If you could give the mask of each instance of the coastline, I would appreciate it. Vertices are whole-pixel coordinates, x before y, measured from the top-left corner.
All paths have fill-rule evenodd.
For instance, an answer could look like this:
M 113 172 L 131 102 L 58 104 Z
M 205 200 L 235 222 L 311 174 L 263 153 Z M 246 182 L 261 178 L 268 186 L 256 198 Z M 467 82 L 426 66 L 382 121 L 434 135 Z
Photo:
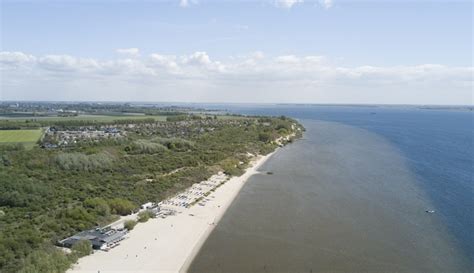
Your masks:
M 257 173 L 258 168 L 266 162 L 279 148 L 271 153 L 264 156 L 257 156 L 246 170 L 244 174 L 238 177 L 232 177 L 209 196 L 210 201 L 204 206 L 195 205 L 174 216 L 151 219 L 147 222 L 138 224 L 129 234 L 127 239 L 122 242 L 119 246 L 106 252 L 98 251 L 82 258 L 66 272 L 75 273 L 98 272 L 102 273 L 109 272 L 186 272 L 193 260 L 212 231 L 240 191 L 247 180 L 253 175 Z

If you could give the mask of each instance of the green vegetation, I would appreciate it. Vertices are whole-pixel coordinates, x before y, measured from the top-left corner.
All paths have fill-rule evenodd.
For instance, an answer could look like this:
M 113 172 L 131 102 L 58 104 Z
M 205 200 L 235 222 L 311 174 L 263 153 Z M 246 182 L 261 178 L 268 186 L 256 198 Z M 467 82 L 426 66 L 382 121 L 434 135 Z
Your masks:
M 137 154 L 153 154 L 167 150 L 167 149 L 164 145 L 146 140 L 136 140 L 131 144 L 129 148 L 126 149 L 127 152 Z
M 79 241 L 73 245 L 72 250 L 73 254 L 75 254 L 78 258 L 92 254 L 93 251 L 91 242 L 87 240 L 81 240 Z
M 150 218 L 154 218 L 154 214 L 151 212 L 146 210 L 141 212 L 138 215 L 138 222 L 147 222 Z
M 0 128 L 33 128 L 39 134 L 41 127 L 53 126 L 56 131 L 67 130 L 82 132 L 107 126 L 117 128 L 125 134 L 119 139 L 102 139 L 98 141 L 84 141 L 60 148 L 41 148 L 37 146 L 30 149 L 14 144 L 0 145 L 0 272 L 63 272 L 81 256 L 91 253 L 87 243 L 81 243 L 68 255 L 53 246 L 57 241 L 80 231 L 109 223 L 121 215 L 127 215 L 137 210 L 139 205 L 149 201 L 158 202 L 196 183 L 206 179 L 219 170 L 231 175 L 241 175 L 249 160 L 248 154 L 267 154 L 276 148 L 275 139 L 296 132 L 297 122 L 288 118 L 262 118 L 256 117 L 218 118 L 178 113 L 166 115 L 170 121 L 157 121 L 153 116 L 155 112 L 142 110 L 150 119 L 112 119 L 99 121 L 93 120 L 73 120 L 79 117 L 64 117 L 68 120 L 39 120 L 30 122 L 13 120 L 0 120 Z M 139 222 L 145 222 L 152 216 L 147 213 L 140 213 Z M 131 231 L 136 221 L 127 221 L 124 226 Z
M 138 208 L 137 207 L 134 203 L 128 200 L 119 198 L 116 198 L 112 199 L 108 202 L 111 212 L 115 214 L 122 215 L 127 215 L 132 213 L 134 209 Z
M 12 119 L 12 121 L 21 122 L 28 122 L 26 121 L 33 122 L 37 121 L 44 122 L 52 122 L 73 121 L 85 121 L 108 122 L 112 122 L 118 120 L 135 120 L 148 119 L 152 119 L 156 121 L 165 121 L 168 116 L 160 115 L 73 115 L 71 116 L 43 116 L 25 117 L 21 117 Z
M 168 138 L 156 137 L 158 138 L 153 138 L 152 141 L 160 144 L 166 147 L 171 150 L 181 151 L 185 151 L 194 148 L 194 142 L 187 140 L 179 138 Z
M 124 227 L 124 228 L 130 231 L 133 230 L 137 223 L 136 221 L 132 220 L 127 220 L 126 222 L 125 220 Z
M 22 144 L 29 148 L 30 148 L 39 140 L 42 135 L 43 131 L 42 129 L 28 129 L 26 130 L 0 130 L 0 144 L 6 144 L 4 143 L 12 144 L 16 143 L 17 144 Z
M 242 164 L 238 164 L 240 163 L 238 159 L 232 158 L 228 158 L 226 159 L 221 161 L 220 164 L 224 172 L 225 173 L 232 176 L 239 176 L 243 174 L 246 165 Z
M 70 267 L 72 263 L 76 262 L 78 257 L 75 255 L 66 255 L 60 250 L 52 246 L 44 246 L 34 250 L 25 258 L 20 266 L 21 268 L 16 272 L 21 273 L 43 273 L 60 272 L 64 272 Z
M 42 134 L 42 130 L 41 129 L 38 129 L 34 130 L 0 130 L 0 142 L 13 143 L 17 143 L 34 142 L 38 141 Z
M 55 156 L 55 161 L 58 167 L 64 170 L 89 171 L 100 169 L 109 169 L 113 166 L 114 157 L 106 152 L 102 153 L 88 155 L 81 153 L 61 153 Z

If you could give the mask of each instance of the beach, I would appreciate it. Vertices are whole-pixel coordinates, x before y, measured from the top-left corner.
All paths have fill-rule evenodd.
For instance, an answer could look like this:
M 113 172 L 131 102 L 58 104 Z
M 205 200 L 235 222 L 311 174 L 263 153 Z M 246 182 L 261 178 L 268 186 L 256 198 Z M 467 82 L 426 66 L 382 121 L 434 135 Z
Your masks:
M 204 206 L 197 204 L 189 208 L 180 210 L 176 215 L 164 218 L 154 218 L 145 223 L 139 223 L 118 246 L 108 251 L 96 251 L 92 254 L 82 258 L 68 272 L 73 273 L 98 272 L 102 273 L 113 272 L 186 272 L 188 267 L 209 235 L 235 198 L 249 177 L 257 173 L 260 166 L 276 152 L 263 156 L 258 156 L 252 161 L 244 174 L 238 177 L 233 177 L 216 189 L 208 196 L 208 200 Z

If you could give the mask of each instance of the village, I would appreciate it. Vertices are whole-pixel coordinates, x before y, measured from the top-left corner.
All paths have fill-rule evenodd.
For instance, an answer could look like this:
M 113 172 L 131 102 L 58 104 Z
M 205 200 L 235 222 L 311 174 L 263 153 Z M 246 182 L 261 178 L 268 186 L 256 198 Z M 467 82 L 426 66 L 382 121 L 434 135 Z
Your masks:
M 43 137 L 47 140 L 43 142 L 42 147 L 45 148 L 51 148 L 64 147 L 76 144 L 77 142 L 92 141 L 99 142 L 100 140 L 109 139 L 118 139 L 126 137 L 127 135 L 126 131 L 122 131 L 114 127 L 103 127 L 99 129 L 94 128 L 90 127 L 84 127 L 73 130 L 59 130 L 54 127 L 49 127 L 45 132 L 45 136 Z
M 242 126 L 241 121 L 230 119 L 215 119 L 209 117 L 175 122 L 146 120 L 142 121 L 138 120 L 132 121 L 116 121 L 104 124 L 83 126 L 69 125 L 47 127 L 41 141 L 41 147 L 48 149 L 76 146 L 82 144 L 99 143 L 108 140 L 119 140 L 126 139 L 130 134 L 134 134 L 147 137 L 151 136 L 176 137 L 189 137 L 211 132 L 223 126 Z M 262 126 L 270 126 L 263 123 Z

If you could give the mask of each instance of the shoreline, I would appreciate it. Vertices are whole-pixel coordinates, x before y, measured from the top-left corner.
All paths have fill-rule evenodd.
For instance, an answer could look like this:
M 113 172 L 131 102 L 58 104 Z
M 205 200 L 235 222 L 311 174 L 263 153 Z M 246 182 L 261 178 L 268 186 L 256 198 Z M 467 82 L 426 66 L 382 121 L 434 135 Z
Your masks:
M 249 178 L 253 175 L 258 173 L 258 169 L 274 154 L 280 149 L 278 148 L 271 153 L 264 156 L 260 155 L 253 159 L 243 175 L 231 178 L 209 195 L 209 200 L 205 206 L 194 205 L 188 209 L 184 209 L 174 216 L 169 216 L 163 219 L 159 218 L 151 219 L 145 223 L 140 223 L 128 234 L 127 238 L 118 246 L 106 252 L 102 251 L 96 251 L 91 255 L 83 257 L 66 272 L 73 273 L 90 273 L 123 272 L 186 272 L 208 237 Z
M 218 223 L 227 210 L 233 202 L 249 178 L 255 174 L 259 173 L 257 170 L 274 154 L 276 153 L 279 147 L 272 152 L 264 156 L 259 156 L 253 164 L 253 165 L 246 169 L 245 173 L 238 177 L 232 177 L 227 183 L 229 183 L 232 179 L 236 179 L 240 182 L 240 186 L 233 194 L 222 208 L 215 217 L 215 225 L 210 225 L 206 230 L 200 237 L 199 241 L 195 244 L 191 252 L 186 259 L 178 272 L 183 273 L 187 272 L 194 259 L 197 255 L 207 239 Z

